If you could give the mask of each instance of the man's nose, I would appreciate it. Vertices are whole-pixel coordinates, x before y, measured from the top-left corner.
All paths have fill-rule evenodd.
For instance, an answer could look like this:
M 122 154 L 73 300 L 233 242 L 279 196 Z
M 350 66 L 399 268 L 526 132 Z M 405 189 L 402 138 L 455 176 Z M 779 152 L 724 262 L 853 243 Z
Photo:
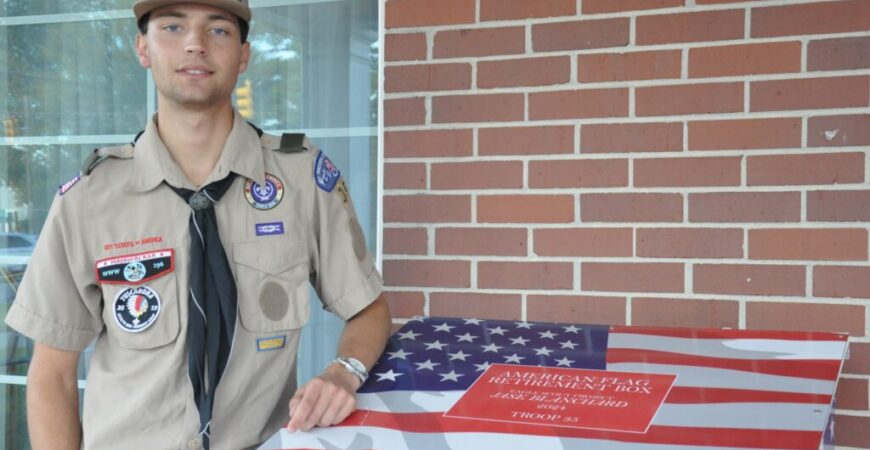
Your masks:
M 206 48 L 204 44 L 204 37 L 202 33 L 194 31 L 189 34 L 185 47 L 185 51 L 190 54 L 196 54 L 205 55 L 207 52 Z

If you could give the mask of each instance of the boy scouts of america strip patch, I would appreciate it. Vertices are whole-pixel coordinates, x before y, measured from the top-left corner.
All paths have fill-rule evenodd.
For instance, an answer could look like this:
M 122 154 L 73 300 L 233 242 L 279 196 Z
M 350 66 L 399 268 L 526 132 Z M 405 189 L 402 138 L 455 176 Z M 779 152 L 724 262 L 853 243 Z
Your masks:
M 138 285 L 161 276 L 174 270 L 174 249 L 169 249 L 121 256 L 104 259 L 97 261 L 96 266 L 97 279 L 104 284 L 119 284 Z
M 339 170 L 321 150 L 316 159 L 314 169 L 314 176 L 316 184 L 322 189 L 327 192 L 331 192 L 333 190 L 341 175 Z
M 75 177 L 70 180 L 59 186 L 59 195 L 64 195 L 68 191 L 76 184 L 81 180 L 81 171 Z

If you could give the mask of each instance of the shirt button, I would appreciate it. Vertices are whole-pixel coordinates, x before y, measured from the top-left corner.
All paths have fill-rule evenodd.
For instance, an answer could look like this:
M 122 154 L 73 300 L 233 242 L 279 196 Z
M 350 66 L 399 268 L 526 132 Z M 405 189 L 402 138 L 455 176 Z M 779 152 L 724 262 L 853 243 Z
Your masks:
M 200 444 L 200 440 L 198 437 L 188 441 L 187 446 L 188 444 L 188 448 L 193 449 L 199 448 Z

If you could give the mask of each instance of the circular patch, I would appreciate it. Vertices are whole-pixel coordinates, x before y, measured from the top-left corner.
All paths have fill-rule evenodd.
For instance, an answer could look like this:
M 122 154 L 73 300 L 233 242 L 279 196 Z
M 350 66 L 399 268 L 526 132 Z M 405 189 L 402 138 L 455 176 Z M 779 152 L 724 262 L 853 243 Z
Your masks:
M 134 261 L 127 264 L 124 268 L 123 273 L 125 280 L 133 283 L 137 282 L 141 280 L 146 276 L 147 270 L 145 266 L 140 262 Z
M 114 316 L 117 324 L 125 331 L 133 333 L 141 332 L 151 326 L 156 320 L 159 314 L 161 306 L 160 299 L 156 292 L 147 286 L 125 288 L 116 295 L 114 303 Z
M 283 183 L 275 176 L 267 173 L 265 176 L 266 180 L 266 186 L 261 186 L 251 179 L 247 179 L 244 190 L 244 194 L 249 204 L 255 208 L 261 210 L 266 210 L 274 208 L 280 202 L 283 197 L 284 192 Z

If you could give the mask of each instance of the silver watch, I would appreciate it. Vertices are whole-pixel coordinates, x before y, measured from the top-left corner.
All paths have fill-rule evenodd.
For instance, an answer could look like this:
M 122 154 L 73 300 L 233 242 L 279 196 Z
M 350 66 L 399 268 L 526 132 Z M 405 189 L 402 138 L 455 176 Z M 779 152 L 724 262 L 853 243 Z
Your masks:
M 341 365 L 349 372 L 360 380 L 360 386 L 362 386 L 368 378 L 369 374 L 364 364 L 356 358 L 350 357 L 337 357 L 332 361 Z

